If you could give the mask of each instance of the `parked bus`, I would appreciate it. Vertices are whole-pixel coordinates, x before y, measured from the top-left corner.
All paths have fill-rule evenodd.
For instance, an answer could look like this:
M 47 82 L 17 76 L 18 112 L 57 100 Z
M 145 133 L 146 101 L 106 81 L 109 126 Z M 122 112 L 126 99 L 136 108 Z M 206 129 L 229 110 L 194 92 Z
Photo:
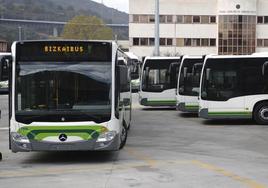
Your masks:
M 180 64 L 181 60 L 180 57 L 146 57 L 143 64 L 141 74 L 141 82 L 139 96 L 139 101 L 141 105 L 146 106 L 176 106 L 176 91 L 179 69 Z
M 137 92 L 139 91 L 140 83 L 140 69 L 141 63 L 139 59 L 134 53 L 130 52 L 125 52 L 125 53 L 128 57 L 128 63 L 130 64 L 131 68 L 131 79 L 132 91 Z
M 127 57 L 114 42 L 96 41 L 24 41 L 16 42 L 12 45 L 12 54 L 14 58 L 11 63 L 12 75 L 10 105 L 10 148 L 13 152 L 36 151 L 51 151 L 106 150 L 111 151 L 118 150 L 124 147 L 127 139 L 127 129 L 130 124 L 131 99 L 130 84 L 130 71 L 125 61 L 119 60 Z
M 205 63 L 202 72 L 201 91 L 199 96 L 200 98 L 200 108 L 199 113 L 200 117 L 208 119 L 229 119 L 252 118 L 259 124 L 268 124 L 268 55 L 262 54 L 255 54 L 250 56 L 206 56 Z
M 0 94 L 8 94 L 8 89 L 9 85 L 8 80 L 8 66 L 7 62 L 8 63 L 5 58 L 7 58 L 7 56 L 10 56 L 11 58 L 11 53 L 0 53 Z
M 177 92 L 177 110 L 184 112 L 189 112 L 198 113 L 199 105 L 198 99 L 200 86 L 200 80 L 203 63 L 203 57 L 201 56 L 184 56 L 180 67 L 178 83 Z

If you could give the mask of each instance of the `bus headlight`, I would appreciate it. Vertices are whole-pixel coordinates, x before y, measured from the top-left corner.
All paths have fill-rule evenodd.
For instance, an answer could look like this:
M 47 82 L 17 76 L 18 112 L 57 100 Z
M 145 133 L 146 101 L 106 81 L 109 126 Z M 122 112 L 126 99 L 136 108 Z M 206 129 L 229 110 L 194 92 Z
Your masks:
M 110 131 L 105 133 L 104 133 L 99 136 L 97 140 L 97 142 L 108 142 L 114 139 L 117 133 L 116 131 Z
M 13 132 L 12 134 L 11 132 L 12 139 L 17 142 L 22 143 L 30 143 L 29 139 L 27 137 L 15 132 Z

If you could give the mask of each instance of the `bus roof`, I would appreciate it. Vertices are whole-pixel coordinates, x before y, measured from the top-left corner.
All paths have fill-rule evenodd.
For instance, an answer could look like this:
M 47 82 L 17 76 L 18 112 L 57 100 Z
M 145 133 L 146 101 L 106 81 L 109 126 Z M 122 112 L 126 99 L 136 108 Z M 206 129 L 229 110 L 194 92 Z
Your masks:
M 71 40 L 65 39 L 50 39 L 48 40 L 31 40 L 23 41 L 25 40 L 20 41 L 16 41 L 13 43 L 27 43 L 42 42 L 87 42 L 91 43 L 89 42 L 100 43 L 110 43 L 118 46 L 116 42 L 112 40 L 79 40 L 69 39 Z
M 145 62 L 148 60 L 179 60 L 182 58 L 180 57 L 162 57 L 158 56 L 150 57 L 149 56 L 145 58 L 144 61 Z
M 238 58 L 236 59 L 243 58 L 262 58 L 267 57 L 268 59 L 268 53 L 254 53 L 256 54 L 248 55 L 210 55 L 206 56 L 206 59 L 233 59 Z
M 203 59 L 203 56 L 199 55 L 184 55 L 182 59 L 182 61 L 186 59 Z
M 11 53 L 9 52 L 0 52 L 0 56 L 4 56 L 11 55 Z
M 137 57 L 134 53 L 130 52 L 125 52 L 126 55 L 131 59 L 139 60 L 138 55 Z

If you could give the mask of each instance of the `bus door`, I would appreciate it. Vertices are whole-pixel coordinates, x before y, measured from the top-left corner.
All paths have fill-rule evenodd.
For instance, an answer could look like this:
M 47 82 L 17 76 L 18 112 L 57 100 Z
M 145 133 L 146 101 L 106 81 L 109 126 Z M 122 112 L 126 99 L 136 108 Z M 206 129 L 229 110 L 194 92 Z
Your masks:
M 206 86 L 207 84 L 206 91 L 206 98 L 210 101 L 214 101 L 208 104 L 209 109 L 213 109 L 213 111 L 221 113 L 220 115 L 228 113 L 232 114 L 232 112 L 244 112 L 244 97 L 242 97 L 241 88 L 241 80 L 240 67 L 238 62 L 227 62 L 229 63 L 219 65 L 219 67 L 215 66 L 206 69 Z

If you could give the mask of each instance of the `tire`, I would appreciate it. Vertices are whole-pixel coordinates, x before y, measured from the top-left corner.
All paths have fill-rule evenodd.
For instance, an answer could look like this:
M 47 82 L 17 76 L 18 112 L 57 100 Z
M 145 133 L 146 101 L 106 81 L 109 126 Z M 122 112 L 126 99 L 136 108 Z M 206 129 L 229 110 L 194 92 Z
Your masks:
M 128 131 L 127 127 L 125 123 L 123 123 L 122 129 L 120 137 L 120 147 L 119 148 L 120 150 L 123 149 L 126 143 L 128 135 Z
M 255 120 L 257 124 L 264 125 L 268 125 L 268 102 L 265 102 L 258 104 L 255 109 L 254 112 L 254 120 Z

